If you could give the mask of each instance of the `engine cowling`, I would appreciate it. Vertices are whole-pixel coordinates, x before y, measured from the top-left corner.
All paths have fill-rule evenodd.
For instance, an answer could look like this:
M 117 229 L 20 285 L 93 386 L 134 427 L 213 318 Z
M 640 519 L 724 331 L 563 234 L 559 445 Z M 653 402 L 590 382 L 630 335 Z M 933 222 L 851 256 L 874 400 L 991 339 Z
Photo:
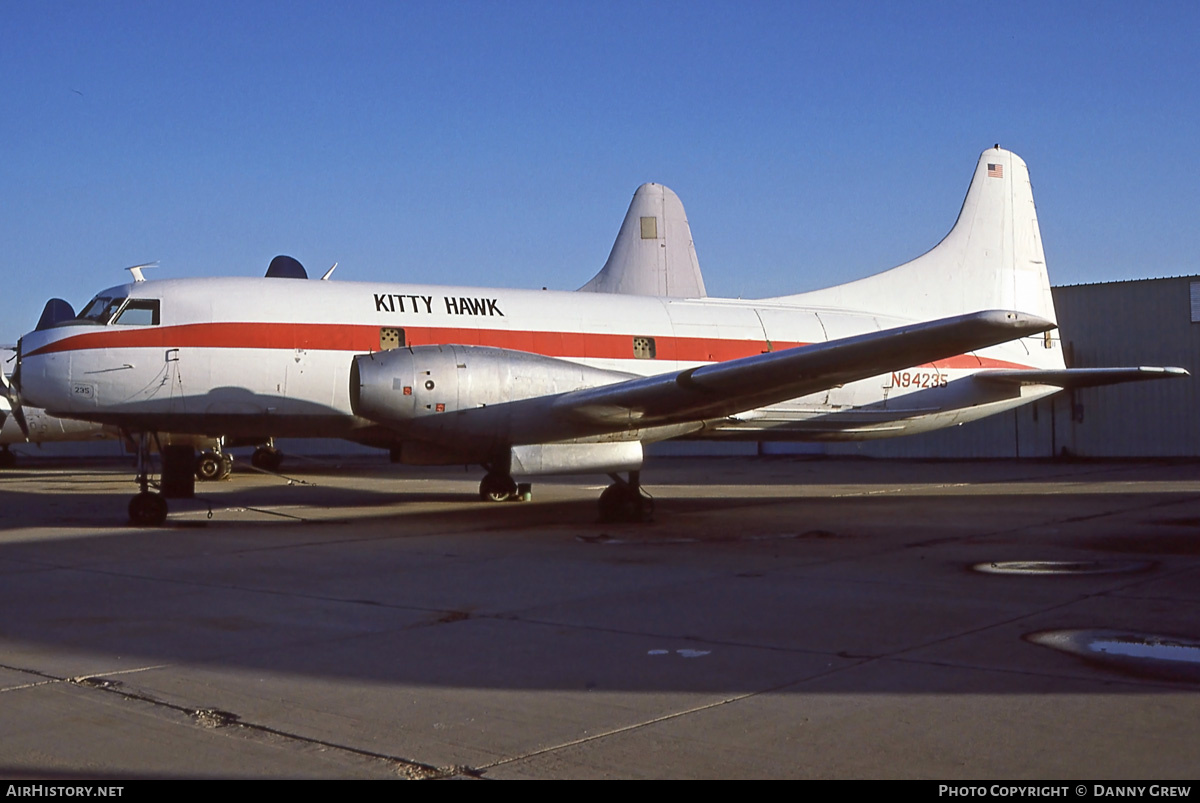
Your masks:
M 427 417 L 487 407 L 524 399 L 546 396 L 627 380 L 634 375 L 593 368 L 574 362 L 523 352 L 486 347 L 457 345 L 431 345 L 397 349 L 354 357 L 350 379 L 350 399 L 354 414 L 401 431 L 409 430 L 430 431 L 432 422 L 421 421 Z M 439 422 L 436 428 L 442 430 L 446 425 Z

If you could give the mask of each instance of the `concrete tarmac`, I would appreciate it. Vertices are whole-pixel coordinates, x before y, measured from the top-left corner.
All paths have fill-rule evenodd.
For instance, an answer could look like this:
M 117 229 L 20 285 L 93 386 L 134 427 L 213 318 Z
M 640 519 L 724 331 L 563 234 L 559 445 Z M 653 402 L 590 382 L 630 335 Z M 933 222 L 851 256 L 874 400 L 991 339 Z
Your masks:
M 597 524 L 595 500 L 606 480 L 594 477 L 537 482 L 532 503 L 487 504 L 477 500 L 479 470 L 413 470 L 365 458 L 292 461 L 286 479 L 240 468 L 231 480 L 198 486 L 198 499 L 174 503 L 165 527 L 135 530 L 124 524 L 133 471 L 127 465 L 34 460 L 0 474 L 0 775 L 9 778 L 692 778 L 1191 779 L 1200 772 L 1200 468 L 1196 463 L 920 462 L 783 458 L 651 459 L 642 475 L 658 506 L 652 524 Z M 1027 561 L 1053 561 L 1054 574 L 983 573 Z

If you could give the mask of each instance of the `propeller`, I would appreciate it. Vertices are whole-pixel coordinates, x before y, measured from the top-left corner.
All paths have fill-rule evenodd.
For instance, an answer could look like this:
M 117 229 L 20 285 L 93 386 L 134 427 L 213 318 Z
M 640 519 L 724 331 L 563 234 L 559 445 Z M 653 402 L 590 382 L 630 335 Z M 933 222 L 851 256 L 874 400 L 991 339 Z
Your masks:
M 7 379 L 3 377 L 2 369 L 0 371 L 0 428 L 1 430 L 8 416 L 11 412 L 11 403 L 8 398 Z
M 11 382 L 3 370 L 0 370 L 0 420 L 0 426 L 2 426 L 7 414 L 11 414 L 27 441 L 29 437 L 29 428 L 21 405 L 18 387 L 20 363 L 20 340 L 16 348 L 17 362 Z
M 0 392 L 8 409 L 8 413 L 13 417 L 25 438 L 29 440 L 30 432 L 21 401 L 21 354 L 22 340 L 19 338 L 15 350 L 15 366 L 10 380 L 0 369 Z M 65 321 L 73 320 L 76 316 L 73 307 L 63 299 L 53 298 L 47 301 L 36 327 L 36 331 L 47 329 Z M 0 412 L 0 426 L 3 422 L 3 414 Z

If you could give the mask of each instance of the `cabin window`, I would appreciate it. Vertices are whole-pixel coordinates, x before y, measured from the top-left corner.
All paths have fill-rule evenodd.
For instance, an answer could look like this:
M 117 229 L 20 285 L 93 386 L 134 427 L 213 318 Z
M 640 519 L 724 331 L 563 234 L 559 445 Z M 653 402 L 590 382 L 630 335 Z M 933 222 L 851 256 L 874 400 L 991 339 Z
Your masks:
M 633 353 L 635 358 L 640 359 L 654 359 L 656 355 L 655 339 L 652 337 L 646 337 L 638 336 L 633 338 Z
M 385 351 L 406 347 L 405 333 L 404 329 L 400 328 L 380 328 L 380 340 L 379 351 Z
M 113 323 L 120 325 L 149 326 L 159 324 L 159 299 L 130 299 Z

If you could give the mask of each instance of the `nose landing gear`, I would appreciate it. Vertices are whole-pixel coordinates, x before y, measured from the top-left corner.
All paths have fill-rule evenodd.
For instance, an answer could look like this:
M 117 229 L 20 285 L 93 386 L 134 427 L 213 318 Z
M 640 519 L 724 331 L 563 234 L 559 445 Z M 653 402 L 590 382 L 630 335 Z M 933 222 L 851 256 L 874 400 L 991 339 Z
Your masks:
M 168 511 L 167 502 L 161 493 L 144 490 L 132 498 L 128 507 L 130 523 L 139 527 L 157 527 L 165 523 Z
M 168 505 L 162 493 L 150 490 L 149 469 L 149 433 L 140 433 L 138 437 L 137 480 L 141 491 L 131 499 L 128 508 L 129 520 L 132 525 L 140 527 L 157 527 L 165 523 L 168 511 Z

